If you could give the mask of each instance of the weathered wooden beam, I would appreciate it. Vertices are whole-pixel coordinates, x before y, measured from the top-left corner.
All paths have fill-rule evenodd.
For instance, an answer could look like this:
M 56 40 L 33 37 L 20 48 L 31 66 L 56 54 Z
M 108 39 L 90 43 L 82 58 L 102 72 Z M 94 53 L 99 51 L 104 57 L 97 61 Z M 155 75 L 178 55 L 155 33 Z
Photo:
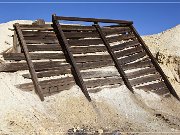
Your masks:
M 59 23 L 56 18 L 56 15 L 53 15 L 52 18 L 53 26 L 57 37 L 60 45 L 61 45 L 61 47 L 65 55 L 67 61 L 71 64 L 72 68 L 72 73 L 74 76 L 76 82 L 80 87 L 82 91 L 88 100 L 91 101 L 91 99 L 88 93 L 87 89 L 81 76 L 80 72 L 78 68 L 71 52 L 69 48 L 69 44 L 64 34 L 60 24 Z
M 94 24 L 94 25 L 100 36 L 108 51 L 110 55 L 113 60 L 113 62 L 114 62 L 116 67 L 124 82 L 128 89 L 132 92 L 133 92 L 133 90 L 132 86 L 131 86 L 129 81 L 119 62 L 113 51 L 111 49 L 110 45 L 107 40 L 102 31 L 99 25 L 98 24 Z
M 23 50 L 24 54 L 26 58 L 26 59 L 29 69 L 30 75 L 31 73 L 33 83 L 35 88 L 35 92 L 37 93 L 41 100 L 42 101 L 44 100 L 44 96 L 43 96 L 41 88 L 39 84 L 38 79 L 36 74 L 35 69 L 30 56 L 29 53 L 26 43 L 22 34 L 22 32 L 19 26 L 20 25 L 16 23 L 14 26 L 14 28 L 16 31 L 18 36 L 19 42 Z
M 153 56 L 149 49 L 148 48 L 145 43 L 140 36 L 136 30 L 133 25 L 128 26 L 130 27 L 134 34 L 137 38 L 138 40 L 142 45 L 142 46 L 146 52 L 147 54 L 150 58 L 157 71 L 159 72 L 162 77 L 162 78 L 164 81 L 171 94 L 177 99 L 180 100 L 180 99 L 176 92 L 172 86 L 168 79 L 161 68 L 156 60 Z
M 129 25 L 134 23 L 132 21 L 118 20 L 106 19 L 102 19 L 90 18 L 86 18 L 72 17 L 57 16 L 55 16 L 55 19 L 58 20 L 63 20 L 72 21 L 76 21 L 91 22 L 95 22 L 110 23 L 115 23 L 122 24 L 126 24 Z

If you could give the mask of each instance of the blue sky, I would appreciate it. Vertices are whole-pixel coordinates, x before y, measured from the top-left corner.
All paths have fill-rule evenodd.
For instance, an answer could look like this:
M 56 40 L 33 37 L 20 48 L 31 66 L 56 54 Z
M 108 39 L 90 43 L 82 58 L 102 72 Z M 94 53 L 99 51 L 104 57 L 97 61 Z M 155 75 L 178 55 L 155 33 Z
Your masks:
M 1 23 L 13 20 L 21 20 L 19 19 L 28 20 L 34 20 L 38 18 L 42 18 L 47 21 L 51 21 L 51 16 L 54 12 L 58 15 L 65 16 L 89 17 L 102 18 L 116 19 L 127 20 L 132 20 L 135 26 L 141 35 L 151 34 L 160 32 L 180 24 L 180 5 L 180 0 L 174 0 L 174 2 L 179 2 L 179 3 L 163 3 L 165 4 L 159 3 L 144 4 L 142 3 L 131 3 L 127 4 L 117 3 L 98 3 L 100 4 L 90 3 L 61 3 L 56 4 L 44 3 L 35 4 L 23 3 L 19 4 L 17 3 L 0 3 L 0 23 Z M 88 2 L 84 0 L 60 0 L 62 1 L 54 0 L 37 0 L 40 2 L 48 2 L 55 1 L 62 2 L 76 2 L 74 1 L 83 2 Z M 107 0 L 87 0 L 90 2 L 111 2 L 113 1 Z M 17 2 L 15 1 L 24 2 L 28 2 L 27 0 L 7 0 L 10 2 Z M 159 2 L 173 2 L 169 0 L 159 0 Z M 137 0 L 129 0 L 123 2 L 137 2 Z M 117 0 L 112 0 L 115 2 L 121 2 L 123 1 Z M 157 0 L 148 0 L 151 2 L 157 2 Z M 138 0 L 138 2 L 142 1 L 143 3 L 148 1 Z M 30 2 L 38 2 L 33 0 L 29 1 Z M 0 2 L 4 1 L 0 0 Z

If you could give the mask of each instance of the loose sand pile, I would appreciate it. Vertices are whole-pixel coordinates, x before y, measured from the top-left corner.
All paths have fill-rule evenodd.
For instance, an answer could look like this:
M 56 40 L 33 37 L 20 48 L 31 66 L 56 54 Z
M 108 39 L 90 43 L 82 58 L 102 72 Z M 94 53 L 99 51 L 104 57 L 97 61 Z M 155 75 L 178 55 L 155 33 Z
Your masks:
M 53 134 L 67 133 L 67 131 L 75 132 L 84 130 L 91 133 L 95 133 L 96 130 L 99 133 L 106 132 L 117 133 L 118 129 L 122 133 L 136 133 L 143 134 L 147 133 L 151 134 L 166 133 L 180 133 L 180 103 L 172 97 L 165 99 L 153 93 L 148 93 L 141 90 L 136 90 L 134 95 L 127 89 L 125 85 L 122 85 L 117 88 L 105 89 L 97 93 L 91 93 L 90 95 L 93 101 L 90 104 L 84 96 L 78 86 L 73 86 L 70 90 L 61 92 L 61 93 L 46 97 L 44 102 L 41 102 L 37 95 L 33 92 L 25 92 L 16 88 L 15 85 L 26 82 L 28 81 L 22 77 L 23 71 L 19 71 L 14 73 L 0 73 L 0 134 L 48 134 L 46 135 Z M 0 37 L 4 37 L 0 41 L 0 53 L 12 46 L 12 38 L 8 36 L 12 32 L 8 31 L 8 27 L 12 27 L 12 23 L 18 22 L 15 21 L 0 25 Z M 18 21 L 24 23 L 32 23 L 32 21 Z

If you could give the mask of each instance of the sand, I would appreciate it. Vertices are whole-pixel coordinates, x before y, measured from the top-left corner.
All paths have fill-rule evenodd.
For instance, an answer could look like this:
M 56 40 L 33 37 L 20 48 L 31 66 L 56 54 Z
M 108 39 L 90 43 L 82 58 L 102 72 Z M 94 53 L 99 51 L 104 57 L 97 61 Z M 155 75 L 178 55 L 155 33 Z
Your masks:
M 101 91 L 97 93 L 89 93 L 93 101 L 90 103 L 84 96 L 78 86 L 73 86 L 70 90 L 64 91 L 54 95 L 45 98 L 45 102 L 41 102 L 37 95 L 33 91 L 29 92 L 22 91 L 16 88 L 15 85 L 29 81 L 22 77 L 23 71 L 19 71 L 14 73 L 0 73 L 0 134 L 14 134 L 12 135 L 21 134 L 36 134 L 45 135 L 54 134 L 65 134 L 69 131 L 74 132 L 78 131 L 92 133 L 98 132 L 99 133 L 115 133 L 119 132 L 125 134 L 129 133 L 136 134 L 159 134 L 163 133 L 167 134 L 180 133 L 180 115 L 179 117 L 180 103 L 172 97 L 168 98 L 163 98 L 151 92 L 147 93 L 142 90 L 135 90 L 135 94 L 133 94 L 127 89 L 125 85 L 121 85 L 116 88 L 105 88 Z M 4 37 L 0 41 L 0 53 L 12 46 L 12 38 L 7 35 L 13 34 L 7 28 L 12 28 L 12 24 L 16 22 L 29 23 L 33 21 L 14 21 L 0 25 L 0 37 Z M 5 44 L 7 40 L 9 44 Z M 4 61 L 2 57 L 0 61 Z M 108 71 L 111 69 L 103 69 Z

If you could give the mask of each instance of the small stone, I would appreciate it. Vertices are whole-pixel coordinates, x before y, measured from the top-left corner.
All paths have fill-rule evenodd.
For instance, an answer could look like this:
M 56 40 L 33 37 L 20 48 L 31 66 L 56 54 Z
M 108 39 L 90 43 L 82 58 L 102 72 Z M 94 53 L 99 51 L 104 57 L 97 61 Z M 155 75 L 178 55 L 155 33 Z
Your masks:
M 102 129 L 98 129 L 98 133 L 101 134 L 103 133 L 103 130 Z

